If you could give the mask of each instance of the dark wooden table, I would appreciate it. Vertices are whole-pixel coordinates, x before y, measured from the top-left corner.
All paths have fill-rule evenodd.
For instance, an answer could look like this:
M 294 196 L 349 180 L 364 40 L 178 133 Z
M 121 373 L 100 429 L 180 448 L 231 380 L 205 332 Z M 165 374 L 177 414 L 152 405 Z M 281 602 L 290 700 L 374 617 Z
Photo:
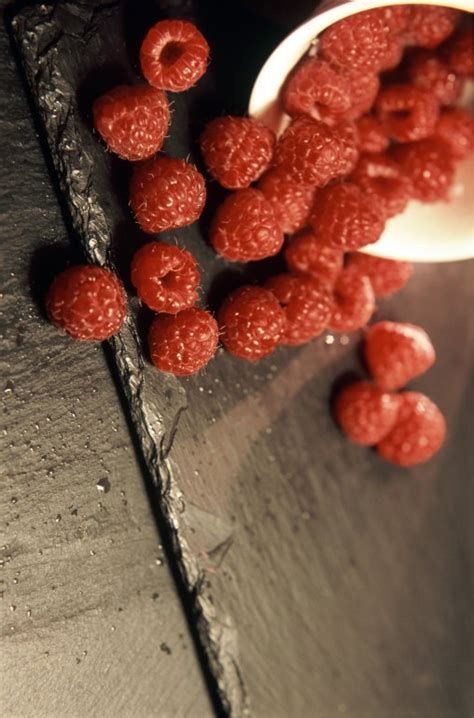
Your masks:
M 173 537 L 165 514 L 175 499 L 150 492 L 149 471 L 138 448 L 140 416 L 131 425 L 122 382 L 111 368 L 113 352 L 65 340 L 45 322 L 40 302 L 48 279 L 66 256 L 80 257 L 79 242 L 69 240 L 34 125 L 6 33 L 1 36 L 2 219 L 1 353 L 4 411 L 1 457 L 2 633 L 0 707 L 4 716 L 142 716 L 206 718 L 225 704 L 235 717 L 250 713 L 257 718 L 323 718 L 344 715 L 354 718 L 468 718 L 474 710 L 473 530 L 474 428 L 474 262 L 418 267 L 413 282 L 393 300 L 380 303 L 378 316 L 412 321 L 428 328 L 438 352 L 438 364 L 414 385 L 432 395 L 447 415 L 450 430 L 447 445 L 432 463 L 406 473 L 382 463 L 371 453 L 345 443 L 326 410 L 333 384 L 343 372 L 362 370 L 357 355 L 358 336 L 321 340 L 298 351 L 283 350 L 257 367 L 249 367 L 222 353 L 208 371 L 196 380 L 170 381 L 145 367 L 147 406 L 156 406 L 170 441 L 166 465 L 183 501 Z M 235 35 L 254 17 L 231 2 Z M 204 243 L 197 249 L 209 285 L 215 262 Z M 211 707 L 216 685 L 209 678 L 209 653 L 221 700 Z M 170 137 L 175 153 L 187 140 L 182 131 Z M 177 103 L 174 127 L 179 128 L 188 108 Z M 195 248 L 200 236 L 185 232 L 180 238 Z M 214 4 L 216 27 L 226 19 Z M 94 156 L 100 181 L 100 148 Z M 166 533 L 160 539 L 154 518 Z M 145 486 L 154 504 L 152 516 Z M 183 579 L 183 546 L 187 552 Z

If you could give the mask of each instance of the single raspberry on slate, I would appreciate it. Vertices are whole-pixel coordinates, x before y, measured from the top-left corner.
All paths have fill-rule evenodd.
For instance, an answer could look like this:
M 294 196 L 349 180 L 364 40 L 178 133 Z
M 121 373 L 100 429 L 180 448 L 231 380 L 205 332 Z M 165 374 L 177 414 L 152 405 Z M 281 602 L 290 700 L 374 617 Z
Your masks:
M 353 268 L 348 267 L 342 270 L 334 286 L 334 306 L 332 315 L 328 325 L 331 330 L 338 332 L 354 331 L 363 327 L 367 324 L 375 309 L 375 295 L 369 278 Z
M 368 196 L 355 184 L 347 182 L 322 188 L 316 195 L 310 220 L 310 224 L 317 238 L 322 242 L 332 247 L 346 251 L 357 249 L 365 245 L 374 243 L 378 240 L 384 228 L 385 221 L 379 200 L 374 196 Z
M 408 467 L 423 463 L 432 458 L 439 450 L 443 444 L 446 436 L 446 422 L 444 416 L 434 402 L 424 395 L 418 392 L 404 392 L 399 395 L 400 401 L 400 406 L 397 418 L 394 426 L 385 438 L 378 443 L 377 450 L 381 457 L 399 466 Z
M 215 354 L 218 342 L 218 328 L 216 320 L 209 312 L 197 307 L 191 307 L 174 314 L 161 314 L 155 317 L 149 331 L 148 340 L 151 360 L 159 370 L 179 376 L 184 376 L 194 374 L 203 368 Z
M 433 132 L 439 117 L 439 106 L 436 97 L 432 94 L 411 85 L 395 84 L 380 90 L 375 106 L 377 115 L 391 137 L 399 142 L 411 142 L 423 139 L 430 136 Z
M 443 60 L 438 53 L 428 50 L 418 50 L 410 56 L 407 68 L 407 74 L 410 81 L 414 86 L 433 95 L 440 104 L 445 105 L 453 104 L 457 100 L 461 93 L 463 84 L 459 77 L 455 74 Z
M 343 389 L 337 396 L 334 408 L 334 415 L 337 423 L 350 440 L 362 446 L 373 446 L 383 439 L 391 430 L 396 422 L 400 404 L 400 399 L 398 395 L 385 391 L 367 381 L 359 381 Z
M 370 111 L 376 98 L 380 88 L 380 80 L 377 74 L 369 72 L 351 71 L 346 71 L 345 76 L 349 84 L 349 89 L 350 107 L 344 114 L 345 120 L 355 120 L 364 114 Z M 340 121 L 340 116 L 334 114 L 329 108 L 320 107 L 320 115 L 323 120 L 332 124 L 336 121 Z
M 278 300 L 285 313 L 286 319 L 286 327 L 280 340 L 280 344 L 294 346 L 304 344 L 322 333 L 326 327 L 331 314 L 333 304 L 331 287 L 319 278 L 309 275 L 293 273 L 284 273 L 271 278 L 265 283 L 265 288 L 270 290 Z
M 285 329 L 286 323 L 285 314 L 274 294 L 265 288 L 255 286 L 244 286 L 230 294 L 221 306 L 218 317 L 222 342 L 229 352 L 241 358 L 252 362 L 260 360 L 273 352 L 279 343 Z
M 229 195 L 218 208 L 210 228 L 210 241 L 215 251 L 227 260 L 244 262 L 260 260 L 277 254 L 281 248 L 284 240 L 284 236 L 272 206 L 261 191 L 253 188 L 246 188 Z
M 148 32 L 143 41 L 140 52 L 140 61 L 143 74 L 148 82 L 153 86 L 157 88 L 174 92 L 181 92 L 190 88 L 203 76 L 207 68 L 209 53 L 208 43 L 196 27 L 190 22 L 183 20 L 164 20 L 155 24 Z
M 399 165 L 403 174 L 409 178 L 412 184 L 414 198 L 426 202 L 432 202 L 448 198 L 448 193 L 453 181 L 455 168 L 454 159 L 450 151 L 450 146 L 440 139 L 434 137 L 415 142 L 397 146 L 393 150 L 391 155 Z
M 268 171 L 260 180 L 257 187 L 271 204 L 273 208 L 277 221 L 282 231 L 286 234 L 291 234 L 306 225 L 314 201 L 315 187 L 295 182 L 282 168 L 276 168 Z
M 443 55 L 452 71 L 462 77 L 472 77 L 474 74 L 474 40 L 472 24 L 469 23 L 459 29 L 447 42 L 443 49 Z
M 449 8 L 431 5 L 417 5 L 415 6 L 410 6 L 409 22 L 403 34 L 405 43 L 431 49 L 435 48 L 449 36 L 455 29 L 459 16 L 459 11 Z
M 243 117 L 226 116 L 216 118 L 207 124 L 200 138 L 200 146 L 205 163 L 211 175 L 224 187 L 230 189 L 237 189 L 247 187 L 259 178 L 268 167 L 272 158 L 276 141 L 275 135 L 270 129 L 254 119 Z
M 292 121 L 279 140 L 276 147 L 274 159 L 276 165 L 288 172 L 296 182 L 317 186 L 323 186 L 331 180 L 344 175 L 351 171 L 356 161 L 357 150 L 346 131 L 342 132 L 336 127 L 330 127 L 325 123 L 306 116 L 300 116 Z
M 375 117 L 369 114 L 365 114 L 357 120 L 356 124 L 359 140 L 359 149 L 361 153 L 378 153 L 383 152 L 389 147 L 389 139 L 385 130 L 381 122 Z
M 461 159 L 467 156 L 474 148 L 474 117 L 468 112 L 462 108 L 457 107 L 443 109 L 435 129 L 434 136 L 447 143 L 454 158 Z
M 192 254 L 184 249 L 161 242 L 150 242 L 139 249 L 134 255 L 131 266 L 131 280 L 140 298 L 148 307 L 157 312 L 164 312 L 174 314 L 195 304 L 198 298 L 197 289 L 200 277 L 196 261 Z
M 191 224 L 199 218 L 205 205 L 206 195 L 205 181 L 203 177 L 194 166 L 181 159 L 158 156 L 136 166 L 133 171 L 130 188 L 130 204 L 140 227 L 146 232 L 155 233 Z
M 344 254 L 342 250 L 328 246 L 316 237 L 311 230 L 306 229 L 290 238 L 284 250 L 284 257 L 289 270 L 293 272 L 306 273 L 322 279 L 331 284 L 335 282 L 343 266 Z
M 350 177 L 350 181 L 358 185 L 366 195 L 377 198 L 386 219 L 402 212 L 413 195 L 413 188 L 411 180 L 402 171 L 399 164 L 384 153 L 362 154 L 359 161 Z
M 390 48 L 390 36 L 382 19 L 376 14 L 362 12 L 335 23 L 323 32 L 319 39 L 319 51 L 323 58 L 335 67 L 352 71 L 375 72 L 379 71 L 383 66 Z
M 145 159 L 158 152 L 161 148 L 169 126 L 170 116 L 168 102 L 164 92 L 149 86 L 128 86 L 122 85 L 114 88 L 95 100 L 92 111 L 95 128 L 99 133 L 109 149 L 123 159 L 134 161 Z
M 109 338 L 119 331 L 124 321 L 126 313 L 126 301 L 124 289 L 117 276 L 105 268 L 89 265 L 69 267 L 55 278 L 47 294 L 45 303 L 48 316 L 51 322 L 75 339 L 101 341 Z
M 387 390 L 395 390 L 401 388 L 411 380 L 427 371 L 433 364 L 435 360 L 435 351 L 428 335 L 422 328 L 412 324 L 386 321 L 381 321 L 371 326 L 366 334 L 364 349 L 366 362 L 371 373 L 378 385 Z
M 292 117 L 302 114 L 307 114 L 318 119 L 320 107 L 326 108 L 333 114 L 340 114 L 349 109 L 351 103 L 350 94 L 350 86 L 348 80 L 334 69 L 326 62 L 315 56 L 304 57 L 290 74 L 285 83 L 282 92 L 283 109 Z
M 356 268 L 362 274 L 368 277 L 371 282 L 375 297 L 384 297 L 393 294 L 401 289 L 408 281 L 413 273 L 413 265 L 409 262 L 391 260 L 373 256 L 364 253 L 356 252 L 348 255 L 347 262 L 347 266 Z

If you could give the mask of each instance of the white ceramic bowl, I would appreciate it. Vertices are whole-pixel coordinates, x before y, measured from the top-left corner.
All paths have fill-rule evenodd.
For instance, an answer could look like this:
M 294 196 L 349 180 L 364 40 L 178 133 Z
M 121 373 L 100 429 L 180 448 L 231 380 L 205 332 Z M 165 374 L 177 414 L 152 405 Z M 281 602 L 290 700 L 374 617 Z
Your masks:
M 451 195 L 451 201 L 425 204 L 412 200 L 404 212 L 388 221 L 384 233 L 377 243 L 364 248 L 365 252 L 387 258 L 429 262 L 440 262 L 474 258 L 474 158 L 473 154 L 459 165 Z M 278 100 L 281 87 L 288 73 L 308 50 L 320 33 L 335 22 L 362 11 L 397 4 L 434 4 L 472 12 L 474 0 L 397 0 L 330 0 L 320 5 L 313 16 L 293 31 L 274 51 L 261 69 L 253 88 L 249 104 L 249 114 L 265 123 L 280 134 L 290 119 L 282 111 Z M 459 104 L 472 107 L 474 98 L 473 83 L 469 82 Z

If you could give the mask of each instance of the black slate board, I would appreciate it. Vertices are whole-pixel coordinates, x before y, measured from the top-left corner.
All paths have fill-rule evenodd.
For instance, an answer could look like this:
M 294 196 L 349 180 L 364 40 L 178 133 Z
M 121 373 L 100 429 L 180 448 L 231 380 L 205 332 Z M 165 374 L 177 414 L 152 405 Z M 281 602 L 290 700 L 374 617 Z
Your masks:
M 298 716 L 398 709 L 400 693 L 407 711 L 427 710 L 427 716 L 448 715 L 466 691 L 440 686 L 442 667 L 431 666 L 429 689 L 422 681 L 443 625 L 453 629 L 441 642 L 446 655 L 456 655 L 458 639 L 468 624 L 469 593 L 461 590 L 465 560 L 454 553 L 460 537 L 451 520 L 467 502 L 462 481 L 472 459 L 472 449 L 457 457 L 456 476 L 446 485 L 450 446 L 433 462 L 410 473 L 419 481 L 406 482 L 406 473 L 381 463 L 375 456 L 343 442 L 326 411 L 332 384 L 342 372 L 361 370 L 356 353 L 358 337 L 324 338 L 298 351 L 282 350 L 255 368 L 221 353 L 202 376 L 181 381 L 158 373 L 150 366 L 143 341 L 151 316 L 131 297 L 128 323 L 109 345 L 141 449 L 156 490 L 152 497 L 167 528 L 181 579 L 189 594 L 199 634 L 223 709 L 233 716 L 255 715 Z M 147 239 L 133 224 L 127 205 L 128 166 L 107 154 L 91 130 L 90 107 L 94 97 L 118 82 L 138 81 L 136 53 L 143 32 L 157 19 L 170 13 L 195 19 L 210 40 L 214 61 L 206 78 L 191 92 L 173 97 L 174 119 L 165 150 L 173 156 L 191 157 L 199 164 L 195 139 L 206 119 L 222 112 L 243 111 L 255 71 L 283 30 L 272 28 L 238 3 L 170 2 L 140 4 L 129 2 L 63 3 L 22 8 L 12 24 L 31 91 L 45 127 L 50 152 L 72 231 L 89 261 L 115 265 L 129 289 L 127 266 L 135 248 Z M 472 326 L 463 312 L 436 305 L 436 316 L 423 299 L 443 281 L 465 303 L 472 298 L 467 265 L 420 269 L 416 282 L 381 313 L 423 323 L 441 340 L 448 315 L 451 331 L 464 335 L 463 352 L 447 348 L 435 370 L 419 383 L 440 402 L 452 422 L 472 405 Z M 209 215 L 223 193 L 211 184 L 209 209 L 199 224 L 163 236 L 192 250 L 202 266 L 204 298 L 213 308 L 228 288 L 276 269 L 272 262 L 244 270 L 226 267 L 212 252 L 204 239 Z M 426 532 L 432 541 L 413 548 L 427 491 L 437 509 Z M 437 601 L 424 605 L 421 617 L 405 601 L 425 601 L 422 576 Z M 400 630 L 404 636 L 395 667 L 386 646 Z M 454 360 L 460 368 L 448 392 L 439 384 Z M 444 614 L 456 594 L 458 622 L 454 628 Z M 442 567 L 450 562 L 452 576 L 445 582 Z M 413 549 L 417 561 L 405 565 Z M 442 571 L 428 572 L 433 561 Z M 407 661 L 415 681 L 404 671 Z M 402 628 L 407 620 L 414 630 Z

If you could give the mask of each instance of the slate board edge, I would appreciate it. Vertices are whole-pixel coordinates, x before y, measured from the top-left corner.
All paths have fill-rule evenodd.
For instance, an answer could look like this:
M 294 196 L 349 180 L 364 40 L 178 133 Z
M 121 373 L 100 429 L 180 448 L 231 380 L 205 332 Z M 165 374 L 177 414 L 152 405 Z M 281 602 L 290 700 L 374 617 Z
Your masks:
M 150 421 L 143 399 L 143 360 L 133 319 L 129 317 L 119 335 L 110 340 L 110 346 L 142 453 L 159 496 L 160 510 L 167 528 L 180 575 L 192 600 L 194 616 L 202 645 L 217 685 L 223 708 L 229 716 L 250 716 L 248 700 L 238 663 L 238 654 L 232 637 L 225 629 L 225 619 L 217 614 L 197 561 L 180 531 L 181 517 L 185 503 L 167 454 L 162 453 L 163 440 L 173 432 L 173 423 L 166 428 L 162 417 L 158 417 L 162 428 L 157 432 L 156 421 Z M 32 96 L 44 127 L 51 157 L 75 235 L 88 261 L 101 265 L 109 265 L 108 252 L 110 228 L 92 184 L 92 160 L 82 149 L 75 122 L 75 99 L 73 90 L 58 70 L 54 60 L 58 53 L 58 42 L 64 30 L 57 26 L 53 6 L 43 4 L 23 7 L 11 20 L 11 27 Z M 108 2 L 88 7 L 91 15 L 104 10 L 110 11 L 116 4 Z

